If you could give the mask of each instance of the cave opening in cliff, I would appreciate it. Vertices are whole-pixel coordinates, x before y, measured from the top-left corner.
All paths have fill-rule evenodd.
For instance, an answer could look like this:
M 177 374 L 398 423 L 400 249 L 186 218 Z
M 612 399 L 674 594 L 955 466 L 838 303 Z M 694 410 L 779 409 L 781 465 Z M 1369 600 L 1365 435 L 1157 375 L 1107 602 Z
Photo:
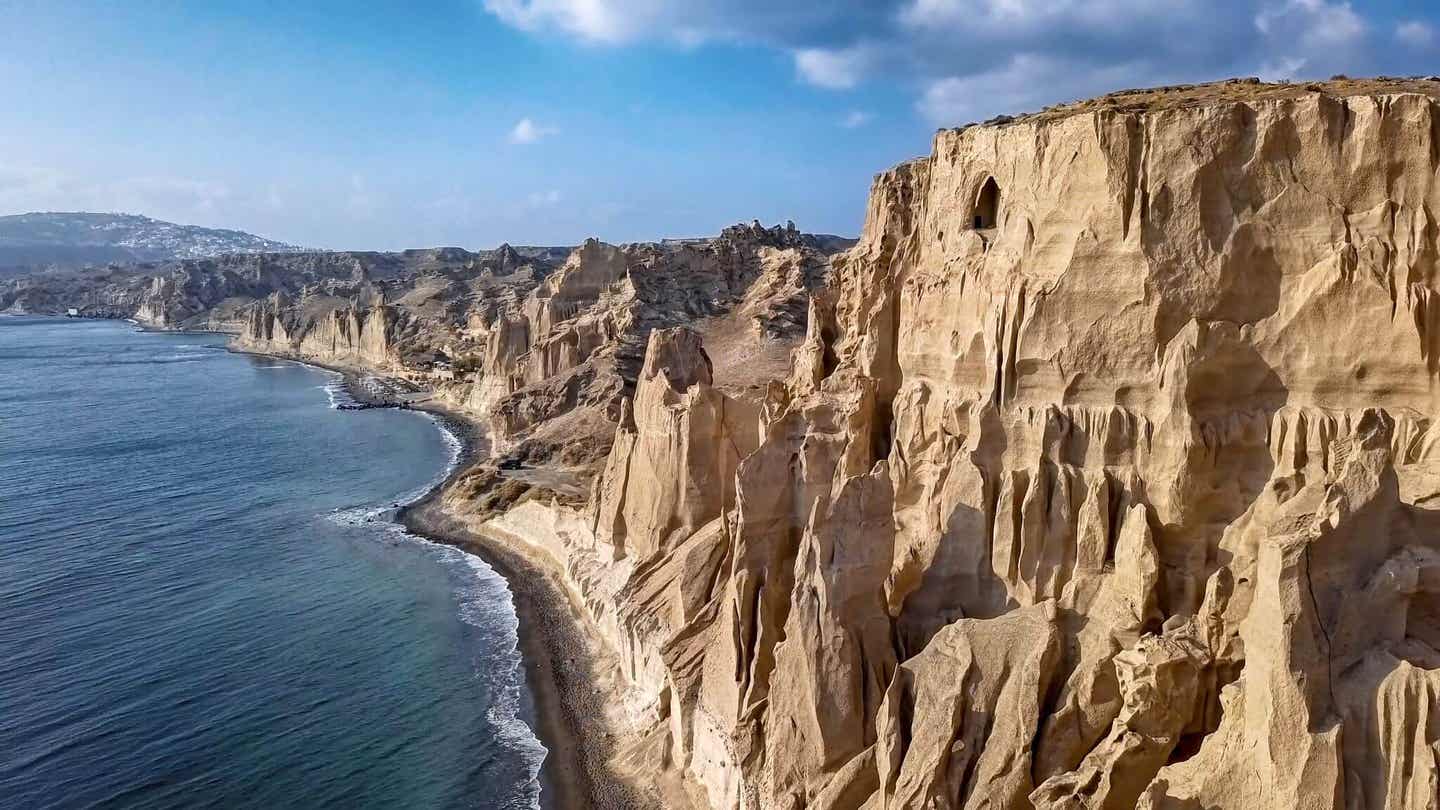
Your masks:
M 1000 199 L 1000 188 L 993 177 L 987 177 L 976 198 L 972 220 L 974 228 L 978 230 L 995 228 L 998 223 L 998 219 Z

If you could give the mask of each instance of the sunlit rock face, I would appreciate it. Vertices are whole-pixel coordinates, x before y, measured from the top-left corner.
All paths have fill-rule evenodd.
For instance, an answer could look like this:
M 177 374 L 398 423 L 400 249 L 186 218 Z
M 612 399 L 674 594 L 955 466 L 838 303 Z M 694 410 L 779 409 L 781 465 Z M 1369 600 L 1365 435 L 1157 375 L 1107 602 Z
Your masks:
M 1017 119 L 938 133 L 932 154 L 876 177 L 860 244 L 834 259 L 832 280 L 809 301 L 808 330 L 786 378 L 738 395 L 717 390 L 718 367 L 692 332 L 655 332 L 607 462 L 585 509 L 530 504 L 501 519 L 543 538 L 590 603 L 668 742 L 664 759 L 688 775 L 707 804 L 730 808 L 1434 808 L 1440 780 L 1440 402 L 1440 224 L 1440 82 L 1268 86 L 1244 82 L 1121 95 Z
M 398 343 L 407 318 L 394 308 L 378 302 L 366 307 L 354 301 L 347 303 L 326 300 L 322 306 L 293 304 L 283 294 L 274 294 L 266 302 L 249 308 L 243 328 L 236 339 L 237 346 L 245 350 L 300 357 L 328 364 L 386 370 L 402 368 Z
M 611 245 L 592 239 L 575 249 L 559 267 L 524 296 L 506 304 L 485 326 L 483 351 L 463 407 L 484 419 L 497 452 L 518 451 L 532 460 L 554 454 L 548 447 L 592 433 L 591 426 L 602 425 L 601 457 L 621 415 L 621 402 L 636 393 L 649 337 L 653 330 L 688 325 L 707 337 L 710 351 L 717 355 L 715 384 L 730 390 L 785 375 L 790 350 L 804 334 L 808 294 L 825 281 L 836 238 L 802 234 L 793 226 L 765 228 L 757 223 L 726 228 L 717 238 Z

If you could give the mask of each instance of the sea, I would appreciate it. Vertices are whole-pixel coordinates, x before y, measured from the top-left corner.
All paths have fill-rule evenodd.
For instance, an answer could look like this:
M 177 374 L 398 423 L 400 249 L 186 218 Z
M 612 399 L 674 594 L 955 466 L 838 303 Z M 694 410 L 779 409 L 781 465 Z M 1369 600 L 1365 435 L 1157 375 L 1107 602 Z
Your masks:
M 455 465 L 459 444 L 440 422 L 418 411 L 336 409 L 346 396 L 339 375 L 299 363 L 231 353 L 221 335 L 144 332 L 122 321 L 0 316 L 0 808 L 533 808 L 539 806 L 539 769 L 546 752 L 533 733 L 534 710 L 517 649 L 515 609 L 506 582 L 478 557 L 411 536 L 393 521 L 396 506 L 420 497 Z

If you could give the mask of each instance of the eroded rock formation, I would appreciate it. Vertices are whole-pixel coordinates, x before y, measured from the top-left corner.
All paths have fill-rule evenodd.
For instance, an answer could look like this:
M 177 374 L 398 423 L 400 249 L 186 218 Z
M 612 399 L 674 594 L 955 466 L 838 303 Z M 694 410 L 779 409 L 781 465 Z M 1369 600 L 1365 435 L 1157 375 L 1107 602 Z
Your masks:
M 626 667 L 636 717 L 665 738 L 665 761 L 693 781 L 698 803 L 725 808 L 1427 808 L 1440 802 L 1440 359 L 1440 82 L 1417 81 L 1268 86 L 1245 82 L 1131 93 L 937 135 L 932 154 L 876 177 L 861 243 L 833 260 L 833 278 L 808 301 L 807 332 L 784 379 L 738 391 L 715 384 L 739 359 L 708 356 L 696 332 L 654 330 L 605 467 L 586 506 L 532 499 L 494 517 L 489 526 L 554 557 Z M 491 345 L 553 370 L 617 324 L 572 325 L 553 352 L 531 329 L 576 296 L 614 295 L 617 259 L 607 254 L 561 271 L 525 320 Z
M 401 316 L 396 309 L 374 299 L 363 306 L 358 301 L 340 302 L 328 298 L 320 302 L 306 301 L 294 306 L 282 293 L 275 293 L 264 304 L 248 308 L 244 327 L 236 339 L 237 345 L 250 350 L 307 358 L 338 365 L 363 367 L 380 370 L 393 370 L 403 366 L 398 346 L 403 328 Z
M 764 229 L 758 223 L 728 228 L 717 238 L 613 246 L 591 239 L 572 253 L 563 265 L 521 300 L 500 310 L 485 325 L 483 358 L 464 407 L 487 418 L 495 444 L 505 450 L 532 438 L 545 445 L 560 424 L 573 434 L 573 412 L 606 414 L 605 433 L 612 433 L 622 398 L 631 394 L 644 357 L 647 336 L 656 329 L 690 323 L 704 333 L 723 364 L 721 384 L 731 388 L 752 384 L 785 372 L 790 347 L 804 332 L 807 295 L 823 281 L 829 266 L 822 241 L 789 227 Z
M 830 253 L 854 241 L 800 233 L 792 224 L 767 228 L 755 223 L 727 228 L 717 237 L 614 246 L 592 239 L 554 262 L 555 254 L 503 247 L 483 254 L 421 255 L 421 250 L 404 253 L 408 266 L 357 264 L 351 276 L 284 286 L 264 300 L 242 306 L 236 345 L 246 350 L 295 357 L 334 366 L 405 376 L 429 389 L 434 396 L 486 425 L 495 457 L 466 476 L 465 487 L 486 509 L 518 500 L 533 488 L 582 504 L 614 441 L 632 442 L 645 407 L 627 410 L 640 378 L 655 373 L 644 367 L 647 340 L 653 331 L 686 323 L 698 330 L 722 365 L 704 380 L 716 387 L 714 415 L 688 414 L 697 448 L 714 443 L 707 419 L 728 427 L 755 422 L 743 409 L 758 398 L 756 384 L 787 373 L 790 352 L 805 335 L 809 295 L 827 279 Z M 631 465 L 637 478 L 664 467 L 641 461 Z M 168 276 L 151 282 L 156 289 L 172 289 L 178 281 Z M 661 452 L 647 440 L 639 440 L 640 452 Z M 737 455 L 729 470 L 716 471 L 716 482 L 731 476 Z M 650 542 L 649 530 L 634 532 L 636 542 Z M 721 507 L 707 502 L 700 511 L 708 515 Z

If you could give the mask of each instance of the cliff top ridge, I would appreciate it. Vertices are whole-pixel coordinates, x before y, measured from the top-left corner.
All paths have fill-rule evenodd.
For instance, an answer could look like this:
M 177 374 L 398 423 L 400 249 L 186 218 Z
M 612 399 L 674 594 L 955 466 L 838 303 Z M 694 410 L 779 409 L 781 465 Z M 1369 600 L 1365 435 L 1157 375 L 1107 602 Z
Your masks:
M 1109 111 L 1128 113 L 1143 113 L 1228 103 L 1268 101 L 1299 98 L 1316 93 L 1338 98 L 1403 94 L 1417 94 L 1440 100 L 1440 76 L 1355 78 L 1336 76 L 1328 80 L 1265 82 L 1257 78 L 1234 78 L 1206 83 L 1123 89 L 1089 99 L 1053 105 L 1036 112 L 997 116 L 985 121 L 944 128 L 940 131 L 957 131 L 976 126 L 1003 126 L 1016 123 L 1054 121 L 1090 112 Z

